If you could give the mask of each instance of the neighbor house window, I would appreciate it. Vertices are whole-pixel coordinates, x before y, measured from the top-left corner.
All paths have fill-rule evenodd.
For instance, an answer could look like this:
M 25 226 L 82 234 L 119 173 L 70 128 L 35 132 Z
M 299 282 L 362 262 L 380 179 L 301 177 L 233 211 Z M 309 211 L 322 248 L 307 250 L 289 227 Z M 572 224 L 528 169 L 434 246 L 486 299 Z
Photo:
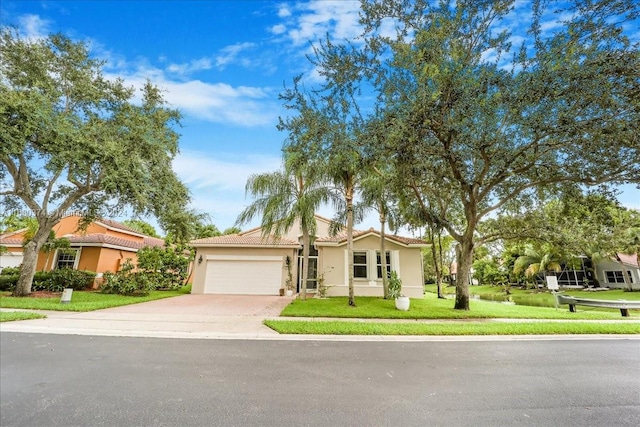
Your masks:
M 377 276 L 378 280 L 383 278 L 382 273 L 382 263 L 380 254 L 380 250 L 376 252 L 377 262 Z M 389 277 L 391 272 L 391 258 L 390 251 L 386 251 L 386 263 L 387 277 Z
M 79 249 L 59 249 L 57 252 L 57 257 L 55 263 L 55 269 L 60 269 L 67 268 L 71 269 L 75 268 L 77 257 L 79 253 Z
M 605 271 L 606 278 L 608 283 L 625 283 L 623 273 L 622 271 Z M 633 283 L 632 275 L 628 272 L 627 271 L 627 275 L 629 283 Z
M 353 256 L 353 269 L 354 275 L 353 273 L 354 278 L 367 278 L 367 252 L 363 251 L 354 251 Z

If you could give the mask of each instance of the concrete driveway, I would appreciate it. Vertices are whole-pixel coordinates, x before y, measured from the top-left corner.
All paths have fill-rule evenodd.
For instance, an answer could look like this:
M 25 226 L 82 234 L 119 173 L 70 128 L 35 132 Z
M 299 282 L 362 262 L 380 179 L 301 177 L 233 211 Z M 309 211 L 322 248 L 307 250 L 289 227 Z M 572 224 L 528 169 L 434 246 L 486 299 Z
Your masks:
M 265 318 L 278 316 L 282 309 L 292 301 L 293 297 L 228 295 L 184 295 L 165 299 L 83 313 L 50 311 L 45 313 L 48 317 L 44 319 L 0 323 L 0 331 L 17 332 L 112 336 L 157 337 L 205 338 L 270 338 L 280 335 L 262 324 Z
M 278 316 L 284 307 L 290 303 L 292 298 L 276 296 L 238 295 L 188 295 L 152 301 L 144 303 L 124 306 L 101 310 L 101 312 L 140 314 L 152 314 L 194 316 L 255 316 L 264 318 Z

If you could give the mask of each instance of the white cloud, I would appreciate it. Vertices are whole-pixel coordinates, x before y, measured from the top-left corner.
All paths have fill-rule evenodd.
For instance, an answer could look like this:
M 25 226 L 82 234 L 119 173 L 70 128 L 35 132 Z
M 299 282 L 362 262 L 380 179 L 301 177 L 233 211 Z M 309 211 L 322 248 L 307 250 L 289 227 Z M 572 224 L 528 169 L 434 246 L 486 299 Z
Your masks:
M 309 2 L 299 4 L 298 7 L 301 11 L 293 20 L 288 36 L 294 45 L 302 45 L 310 42 L 314 42 L 325 37 L 328 32 L 334 40 L 340 40 L 349 39 L 359 35 L 361 31 L 361 27 L 358 21 L 359 17 L 360 1 L 313 0 Z
M 222 70 L 226 65 L 233 63 L 239 63 L 245 66 L 251 66 L 251 61 L 247 59 L 243 59 L 239 60 L 238 57 L 241 52 L 252 48 L 256 46 L 254 43 L 244 42 L 224 47 L 216 57 L 216 66 Z
M 169 72 L 181 75 L 187 75 L 199 71 L 208 70 L 212 68 L 212 64 L 210 58 L 201 58 L 190 61 L 187 63 L 177 64 L 173 63 L 168 66 L 167 69 Z
M 266 155 L 249 155 L 241 156 L 237 154 L 204 152 L 188 150 L 184 150 L 173 160 L 173 169 L 184 183 L 189 187 L 192 195 L 192 201 L 190 207 L 210 215 L 214 224 L 222 229 L 232 226 L 243 209 L 254 201 L 250 196 L 245 196 L 245 186 L 249 175 L 275 171 L 281 168 L 282 162 L 281 157 Z M 359 229 L 365 229 L 370 227 L 379 228 L 378 215 L 372 211 L 362 222 L 355 226 Z M 326 205 L 319 208 L 318 214 L 331 219 L 334 215 L 334 208 Z M 241 228 L 248 229 L 260 224 L 260 216 Z
M 279 25 L 275 25 L 269 29 L 273 34 L 278 35 L 282 34 L 286 32 L 286 26 L 282 24 L 277 24 Z
M 224 228 L 232 226 L 240 212 L 253 201 L 245 196 L 245 187 L 247 179 L 252 174 L 276 171 L 281 167 L 282 161 L 280 156 L 260 155 L 242 155 L 218 152 L 214 156 L 209 152 L 203 152 L 184 150 L 173 160 L 173 168 L 182 181 L 190 188 L 192 195 L 191 207 L 211 215 L 214 223 L 219 227 Z
M 173 107 L 198 118 L 212 122 L 249 127 L 275 125 L 280 109 L 276 99 L 271 93 L 269 88 L 265 88 L 245 86 L 232 86 L 223 82 L 213 83 L 197 80 L 181 81 L 168 77 L 164 70 L 142 63 L 131 71 L 131 67 L 119 70 L 113 70 L 105 76 L 110 79 L 122 78 L 126 85 L 132 86 L 138 89 L 142 88 L 147 79 L 165 91 L 164 95 L 167 102 Z
M 51 21 L 41 18 L 37 15 L 33 14 L 26 14 L 18 17 L 18 23 L 20 32 L 24 35 L 24 37 L 30 40 L 35 40 L 45 38 L 49 34 Z
M 188 150 L 182 152 L 174 159 L 173 168 L 183 181 L 196 191 L 205 188 L 214 188 L 220 191 L 233 191 L 241 194 L 241 200 L 244 196 L 244 190 L 247 179 L 251 174 L 278 170 L 283 160 L 279 156 L 259 155 L 248 154 L 250 155 L 216 153 L 215 158 L 209 153 Z
M 278 10 L 278 16 L 282 18 L 288 17 L 291 16 L 291 12 L 289 8 L 286 4 L 281 4 Z

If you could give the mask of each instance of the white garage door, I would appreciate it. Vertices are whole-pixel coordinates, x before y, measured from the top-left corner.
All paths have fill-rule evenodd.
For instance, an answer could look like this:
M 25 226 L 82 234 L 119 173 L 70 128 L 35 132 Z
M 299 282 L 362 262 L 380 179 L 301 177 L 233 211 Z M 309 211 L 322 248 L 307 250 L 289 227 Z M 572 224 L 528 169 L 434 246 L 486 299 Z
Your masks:
M 278 295 L 281 287 L 283 270 L 282 257 L 278 256 L 237 256 L 233 257 L 217 256 L 208 256 L 207 261 L 207 266 L 204 290 L 204 294 L 235 294 L 258 295 Z

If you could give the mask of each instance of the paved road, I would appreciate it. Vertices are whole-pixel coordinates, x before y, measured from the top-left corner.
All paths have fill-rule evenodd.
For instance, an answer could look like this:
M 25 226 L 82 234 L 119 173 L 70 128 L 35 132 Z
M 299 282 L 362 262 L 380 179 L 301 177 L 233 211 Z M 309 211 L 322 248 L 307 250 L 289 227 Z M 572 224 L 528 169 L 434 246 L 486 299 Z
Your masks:
M 640 418 L 640 340 L 457 342 L 360 342 L 197 340 L 72 336 L 2 332 L 0 339 L 0 426 L 304 426 L 461 426 L 513 426 L 524 425 L 547 426 L 635 426 Z

